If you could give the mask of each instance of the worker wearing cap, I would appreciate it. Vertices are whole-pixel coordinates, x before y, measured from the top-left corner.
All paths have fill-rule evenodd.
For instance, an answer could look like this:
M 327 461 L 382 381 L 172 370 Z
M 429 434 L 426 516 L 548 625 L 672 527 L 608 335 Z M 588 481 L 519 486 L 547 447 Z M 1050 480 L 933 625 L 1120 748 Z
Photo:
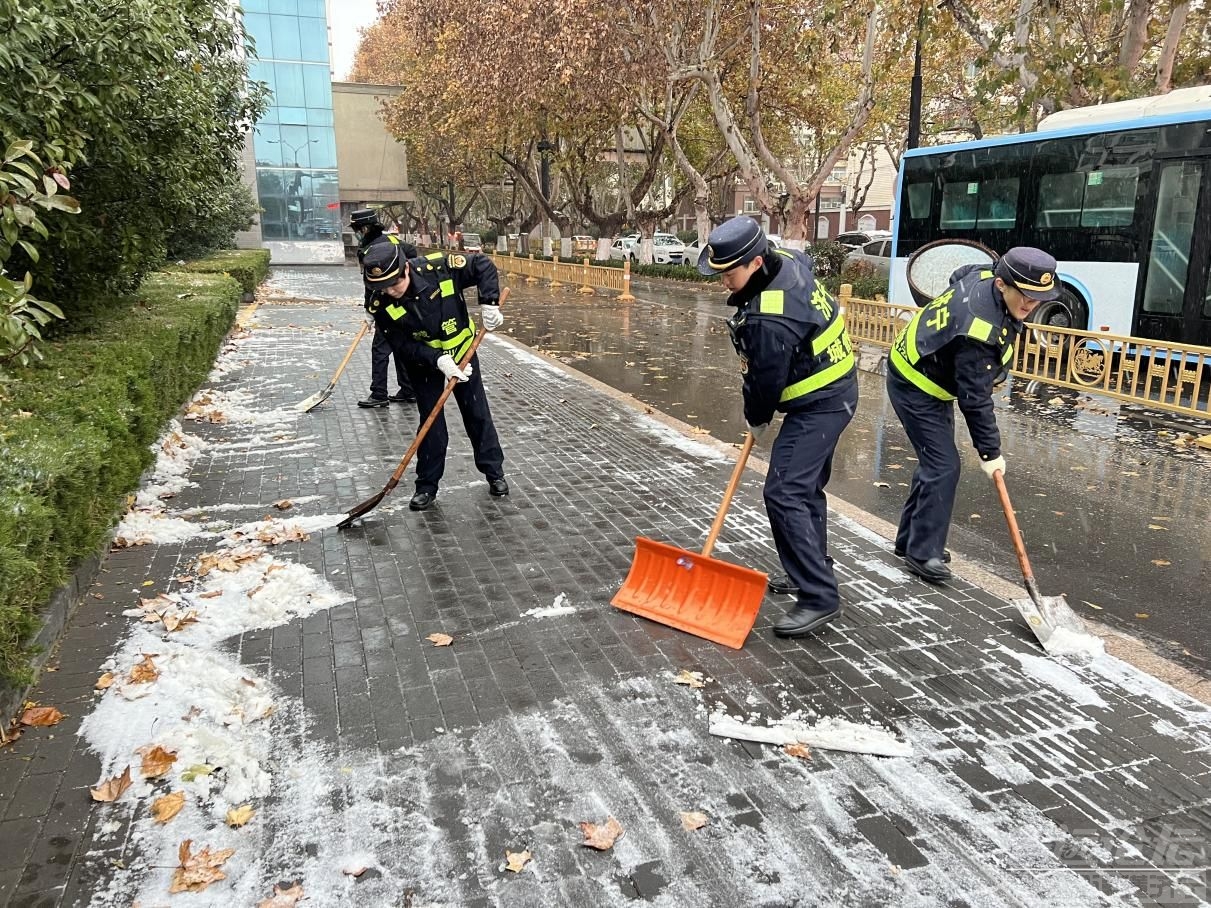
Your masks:
M 836 618 L 841 612 L 838 587 L 827 552 L 827 510 L 824 492 L 838 440 L 855 413 L 858 397 L 855 356 L 837 302 L 814 277 L 813 262 L 801 252 L 775 248 L 754 219 L 736 216 L 713 230 L 697 266 L 702 274 L 719 276 L 730 293 L 727 302 L 737 310 L 727 323 L 742 364 L 744 414 L 755 443 L 764 443 L 772 436 L 771 423 L 776 411 L 786 415 L 773 441 L 763 495 L 775 546 L 786 576 L 770 578 L 770 591 L 795 595 L 796 603 L 774 626 L 775 635 L 795 638 L 812 632 Z
M 374 331 L 371 353 L 372 379 L 368 398 L 358 401 L 358 406 L 365 408 L 387 407 L 392 402 L 410 403 L 417 400 L 403 364 L 399 357 L 395 357 L 395 368 L 398 385 L 396 394 L 388 396 L 388 364 L 392 351 L 384 332 L 372 324 Z M 375 244 L 389 242 L 377 213 L 374 209 L 358 209 L 351 214 L 350 225 L 358 239 L 358 262 L 361 267 L 368 249 Z M 418 254 L 417 248 L 409 243 L 401 243 L 401 250 L 406 257 L 411 258 Z M 365 299 L 368 304 L 371 292 L 368 287 L 365 291 Z
M 453 392 L 474 452 L 475 464 L 488 481 L 490 495 L 500 497 L 510 493 L 503 469 L 504 458 L 488 403 L 476 356 L 462 369 L 458 364 L 472 344 L 476 329 L 463 296 L 464 289 L 473 286 L 477 289 L 483 326 L 491 332 L 505 321 L 499 309 L 499 286 L 496 266 L 486 255 L 436 252 L 423 257 L 406 258 L 398 242 L 371 245 L 364 259 L 364 280 L 368 293 L 367 310 L 386 335 L 395 355 L 403 361 L 415 391 L 421 416 L 426 418 L 436 405 L 449 378 L 458 380 Z M 448 438 L 445 416 L 440 413 L 419 447 L 414 495 L 409 504 L 411 510 L 425 510 L 433 505 L 444 470 Z
M 954 402 L 960 407 L 986 476 L 1007 471 L 992 399 L 993 390 L 1007 375 L 1022 323 L 1040 303 L 1058 297 L 1055 258 L 1033 247 L 1014 247 L 993 266 L 966 265 L 953 273 L 947 290 L 918 312 L 898 335 L 890 351 L 887 384 L 889 398 L 919 459 L 895 537 L 895 551 L 912 573 L 931 583 L 942 583 L 951 578 L 945 546 L 962 464 L 954 440 Z

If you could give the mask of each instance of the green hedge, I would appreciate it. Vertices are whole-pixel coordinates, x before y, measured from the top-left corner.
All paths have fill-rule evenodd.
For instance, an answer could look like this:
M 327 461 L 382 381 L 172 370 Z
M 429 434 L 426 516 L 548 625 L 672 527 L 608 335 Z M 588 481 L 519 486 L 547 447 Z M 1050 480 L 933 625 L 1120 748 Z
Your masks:
M 20 685 L 30 681 L 28 642 L 37 627 L 39 610 L 65 581 L 77 562 L 100 547 L 153 456 L 150 449 L 165 424 L 203 381 L 234 319 L 242 289 L 233 276 L 156 272 L 121 307 L 111 302 L 89 332 L 72 333 L 44 345 L 45 361 L 13 372 L 0 393 L 0 681 Z
M 240 250 L 230 249 L 216 251 L 202 258 L 170 266 L 165 270 L 198 273 L 225 273 L 237 280 L 246 294 L 255 294 L 256 289 L 268 275 L 270 266 L 270 251 L 265 249 Z

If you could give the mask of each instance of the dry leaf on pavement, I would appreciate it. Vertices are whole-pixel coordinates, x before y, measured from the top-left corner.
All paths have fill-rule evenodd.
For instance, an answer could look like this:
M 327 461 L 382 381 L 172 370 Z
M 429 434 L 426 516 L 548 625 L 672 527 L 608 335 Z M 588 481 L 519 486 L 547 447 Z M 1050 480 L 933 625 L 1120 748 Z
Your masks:
M 587 822 L 580 823 L 580 827 L 585 836 L 585 840 L 581 844 L 585 846 L 604 851 L 611 848 L 624 831 L 620 823 L 610 815 L 605 824 L 599 825 Z
M 63 714 L 55 707 L 31 707 L 24 710 L 19 720 L 22 725 L 42 727 L 54 726 L 64 718 Z
M 294 524 L 280 524 L 275 522 L 255 533 L 255 539 L 268 544 L 275 545 L 290 541 L 307 541 L 310 535 Z
M 155 799 L 150 806 L 150 812 L 153 819 L 159 823 L 167 823 L 177 815 L 183 808 L 185 804 L 186 796 L 184 792 L 180 791 Z
M 683 669 L 673 679 L 676 684 L 688 685 L 692 688 L 703 688 L 705 684 L 703 672 L 691 671 Z
M 1151 562 L 1155 566 L 1168 566 L 1172 563 L 1169 560 L 1158 559 Z
M 448 646 L 452 644 L 453 638 L 449 635 L 441 633 L 434 633 L 425 638 L 430 641 L 436 646 Z
M 274 507 L 280 510 L 287 510 L 293 507 L 293 503 L 292 500 L 286 499 L 273 502 L 273 507 Z
M 106 672 L 96 681 L 94 688 L 98 690 L 104 690 L 109 688 L 115 682 L 115 675 L 111 672 Z
M 783 751 L 791 756 L 806 760 L 810 760 L 811 756 L 809 747 L 801 743 L 792 743 L 784 746 Z
M 138 748 L 136 752 L 143 756 L 140 772 L 145 778 L 155 778 L 163 775 L 169 771 L 177 759 L 175 752 L 169 751 L 158 745 Z
M 197 612 L 191 609 L 190 611 L 183 613 L 175 611 L 167 611 L 160 615 L 161 620 L 166 630 L 171 633 L 181 628 L 193 623 L 197 623 Z
M 226 814 L 226 821 L 227 825 L 233 828 L 239 828 L 245 825 L 251 820 L 255 813 L 254 809 L 249 804 L 245 804 L 239 807 L 229 810 Z
M 305 897 L 303 888 L 300 883 L 293 883 L 290 887 L 283 888 L 280 884 L 274 886 L 273 895 L 257 904 L 257 908 L 292 908 Z
M 507 862 L 504 869 L 517 873 L 524 869 L 525 865 L 532 859 L 532 853 L 528 850 L 524 850 L 520 852 L 514 852 L 506 851 Z
M 210 884 L 226 878 L 221 869 L 222 864 L 234 854 L 235 848 L 223 849 L 212 853 L 208 846 L 195 853 L 191 853 L 192 841 L 187 839 L 179 847 L 179 865 L 174 871 L 169 890 L 170 894 L 185 891 L 199 892 L 205 890 Z
M 154 663 L 153 658 L 153 654 L 143 654 L 143 659 L 130 670 L 129 681 L 132 683 L 149 683 L 155 681 L 159 676 L 159 672 Z
M 89 789 L 93 799 L 100 802 L 112 802 L 118 799 L 132 784 L 130 766 L 128 765 L 120 776 L 116 776 L 104 782 L 96 788 Z
M 681 812 L 680 816 L 683 828 L 690 831 L 696 830 L 702 828 L 709 822 L 709 817 L 704 813 L 696 811 L 692 812 Z

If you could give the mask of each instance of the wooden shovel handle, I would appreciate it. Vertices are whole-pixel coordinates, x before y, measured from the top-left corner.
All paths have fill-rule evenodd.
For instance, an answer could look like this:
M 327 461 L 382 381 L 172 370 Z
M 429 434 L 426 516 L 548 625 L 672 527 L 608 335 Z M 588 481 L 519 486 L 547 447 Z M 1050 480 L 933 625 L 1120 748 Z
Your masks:
M 743 473 L 746 463 L 754 444 L 754 436 L 749 432 L 741 449 L 723 498 L 701 553 L 703 557 L 709 557 L 721 532 L 726 514 Z
M 334 374 L 331 384 L 335 385 L 349 362 L 354 352 L 366 333 L 369 327 L 367 322 L 363 319 L 361 328 Z
M 1035 582 L 1032 570 L 1016 519 L 1015 513 L 1005 484 L 1002 471 L 998 470 L 993 473 L 993 480 L 997 490 L 1006 519 L 1010 535 L 1028 588 Z
M 458 383 L 458 379 L 453 378 L 448 380 L 438 400 L 421 426 L 386 486 L 386 490 L 392 489 L 397 485 L 430 429 L 442 412 L 449 397 Z M 459 367 L 462 368 L 469 364 L 487 333 L 487 329 L 481 326 L 477 332 L 469 349 L 459 362 Z M 511 290 L 506 287 L 501 292 L 498 305 L 503 306 Z

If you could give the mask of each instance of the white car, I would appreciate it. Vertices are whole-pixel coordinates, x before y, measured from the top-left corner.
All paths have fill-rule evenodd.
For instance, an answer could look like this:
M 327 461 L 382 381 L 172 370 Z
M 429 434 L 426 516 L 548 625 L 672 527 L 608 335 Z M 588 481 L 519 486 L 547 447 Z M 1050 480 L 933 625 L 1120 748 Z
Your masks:
M 653 237 L 653 259 L 655 264 L 669 264 L 678 265 L 682 263 L 685 255 L 686 247 L 674 234 L 656 232 Z
M 625 236 L 614 239 L 610 248 L 610 260 L 619 261 L 635 260 L 636 256 L 636 251 L 637 237 L 631 236 Z
M 845 267 L 861 262 L 871 266 L 876 274 L 887 278 L 890 273 L 891 251 L 892 243 L 891 239 L 875 239 L 852 251 L 844 258 L 843 271 Z

